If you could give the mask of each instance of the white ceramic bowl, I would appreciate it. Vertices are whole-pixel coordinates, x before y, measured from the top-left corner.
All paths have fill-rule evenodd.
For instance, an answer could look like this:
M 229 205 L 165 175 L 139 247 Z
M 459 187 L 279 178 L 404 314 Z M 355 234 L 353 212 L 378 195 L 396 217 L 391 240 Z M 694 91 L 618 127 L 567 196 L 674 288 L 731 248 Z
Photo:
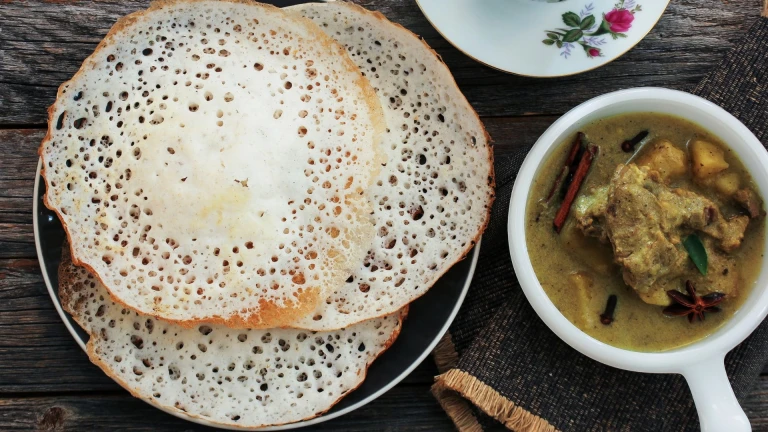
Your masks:
M 721 108 L 702 98 L 683 92 L 660 88 L 636 88 L 606 94 L 583 103 L 562 116 L 539 138 L 521 167 L 512 192 L 508 222 L 509 247 L 514 268 L 527 299 L 540 317 L 558 336 L 572 347 L 593 359 L 614 367 L 638 372 L 683 374 L 688 383 L 698 411 L 703 432 L 739 432 L 751 430 L 749 422 L 735 397 L 724 369 L 724 356 L 751 333 L 762 322 L 768 311 L 768 253 L 764 256 L 761 269 L 756 285 L 743 305 L 725 325 L 708 337 L 682 348 L 656 353 L 635 352 L 610 346 L 591 337 L 576 327 L 561 314 L 543 290 L 535 274 L 527 252 L 525 226 L 525 210 L 532 179 L 536 176 L 542 162 L 568 137 L 585 125 L 597 119 L 629 112 L 652 112 L 676 115 L 701 125 L 724 141 L 738 156 L 752 176 L 762 197 L 768 197 L 768 154 L 759 141 L 741 122 Z

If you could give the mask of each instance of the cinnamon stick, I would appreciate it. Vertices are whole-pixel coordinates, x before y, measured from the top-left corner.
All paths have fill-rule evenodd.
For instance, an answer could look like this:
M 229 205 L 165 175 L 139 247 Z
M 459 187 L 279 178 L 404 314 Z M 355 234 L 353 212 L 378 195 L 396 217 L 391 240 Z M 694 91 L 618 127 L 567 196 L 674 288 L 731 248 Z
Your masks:
M 584 152 L 574 173 L 573 179 L 569 186 L 565 197 L 558 210 L 554 219 L 553 224 L 555 231 L 559 233 L 564 225 L 570 211 L 572 205 L 580 188 L 584 181 L 593 161 L 599 150 L 597 146 L 593 145 L 589 145 L 586 151 Z
M 578 132 L 573 142 L 563 166 L 547 196 L 544 202 L 549 203 L 559 190 L 561 190 L 571 171 L 571 167 L 582 148 L 582 144 L 585 138 L 585 134 L 582 132 Z

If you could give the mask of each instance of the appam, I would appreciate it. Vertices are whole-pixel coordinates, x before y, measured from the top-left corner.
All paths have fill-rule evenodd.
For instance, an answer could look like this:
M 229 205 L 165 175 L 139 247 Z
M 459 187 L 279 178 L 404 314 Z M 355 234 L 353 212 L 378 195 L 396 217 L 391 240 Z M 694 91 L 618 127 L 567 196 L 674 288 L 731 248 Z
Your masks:
M 344 330 L 321 332 L 285 329 L 253 330 L 236 330 L 216 324 L 188 328 L 136 313 L 112 301 L 106 288 L 88 271 L 73 264 L 65 246 L 59 272 L 59 294 L 62 306 L 89 335 L 87 352 L 91 361 L 134 396 L 178 415 L 205 421 L 222 426 L 251 428 L 290 423 L 316 417 L 331 408 L 338 400 L 361 384 L 372 361 L 392 344 L 399 334 L 405 311 L 357 324 Z
M 157 1 L 148 9 L 120 19 L 77 73 L 60 87 L 56 101 L 49 111 L 49 131 L 40 148 L 46 189 L 45 204 L 58 214 L 69 236 L 73 261 L 89 269 L 102 282 L 115 301 L 138 312 L 190 326 L 203 322 L 237 327 L 264 328 L 285 325 L 312 312 L 334 287 L 340 286 L 363 258 L 374 232 L 363 193 L 379 170 L 379 139 L 383 129 L 381 108 L 371 86 L 341 47 L 309 21 L 270 6 L 244 1 Z
M 488 136 L 479 118 L 458 88 L 450 72 L 439 56 L 420 38 L 401 26 L 388 21 L 383 15 L 349 3 L 332 2 L 303 4 L 285 9 L 311 19 L 325 32 L 345 47 L 351 58 L 372 84 L 384 110 L 386 129 L 383 146 L 386 156 L 386 164 L 367 193 L 374 210 L 376 234 L 365 257 L 343 287 L 335 290 L 309 317 L 298 320 L 293 326 L 318 330 L 337 328 L 395 311 L 422 295 L 455 263 L 463 258 L 475 244 L 487 224 L 494 195 L 493 158 Z

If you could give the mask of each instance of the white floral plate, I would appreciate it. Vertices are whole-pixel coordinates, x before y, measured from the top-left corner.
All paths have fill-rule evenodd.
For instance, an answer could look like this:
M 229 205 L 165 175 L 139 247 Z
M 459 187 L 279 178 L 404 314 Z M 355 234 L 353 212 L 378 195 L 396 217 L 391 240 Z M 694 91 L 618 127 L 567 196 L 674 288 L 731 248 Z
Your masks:
M 422 11 L 431 23 L 450 43 L 470 57 L 489 66 L 514 74 L 537 77 L 555 77 L 576 74 L 599 67 L 619 57 L 633 47 L 649 33 L 664 11 L 670 0 L 416 0 Z

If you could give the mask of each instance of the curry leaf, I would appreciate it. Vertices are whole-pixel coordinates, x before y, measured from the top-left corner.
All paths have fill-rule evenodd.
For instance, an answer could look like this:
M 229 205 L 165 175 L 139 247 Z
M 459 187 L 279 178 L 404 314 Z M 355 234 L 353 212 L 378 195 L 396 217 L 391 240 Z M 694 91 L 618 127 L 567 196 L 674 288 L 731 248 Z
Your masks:
M 553 45 L 555 42 L 555 40 L 550 39 L 546 39 L 542 41 L 542 42 L 547 45 Z
M 702 275 L 706 275 L 708 267 L 708 258 L 706 250 L 700 238 L 695 234 L 691 234 L 683 241 L 683 245 L 688 253 L 692 261 Z
M 562 15 L 563 22 L 567 25 L 571 27 L 579 27 L 581 23 L 581 21 L 580 16 L 573 12 L 567 12 Z

